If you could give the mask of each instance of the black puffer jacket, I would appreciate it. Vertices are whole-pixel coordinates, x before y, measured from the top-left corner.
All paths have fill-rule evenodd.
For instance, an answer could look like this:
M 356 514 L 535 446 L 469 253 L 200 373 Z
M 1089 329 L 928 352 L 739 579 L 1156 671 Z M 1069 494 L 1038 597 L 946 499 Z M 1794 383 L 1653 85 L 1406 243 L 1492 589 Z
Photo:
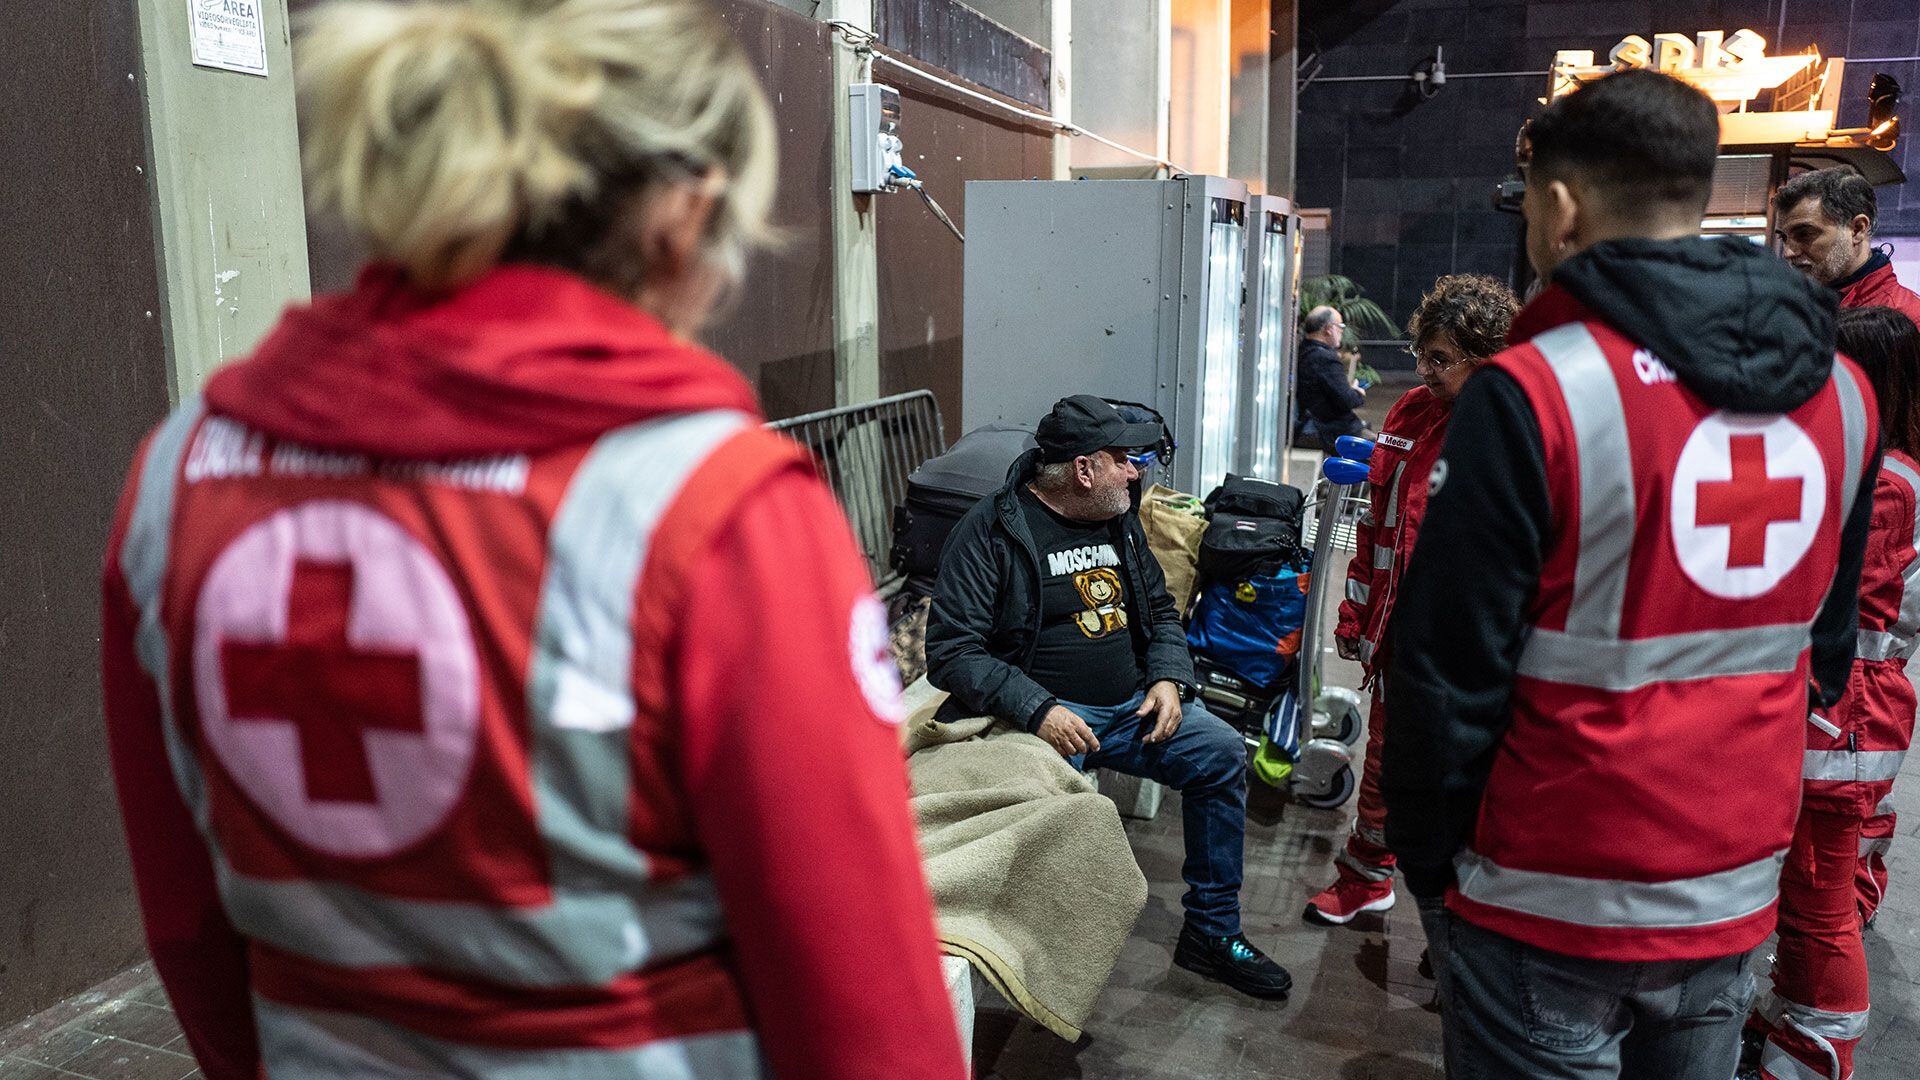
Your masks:
M 1042 621 L 1040 557 L 1016 493 L 1034 476 L 1040 452 L 1032 449 L 1015 462 L 1004 488 L 975 506 L 956 525 L 945 546 L 927 623 L 926 646 L 929 683 L 952 694 L 940 713 L 942 720 L 979 715 L 997 716 L 1032 730 L 1057 700 L 1024 672 L 1031 662 Z M 1191 686 L 1195 676 L 1179 614 L 1137 515 L 1129 511 L 1109 524 L 1127 576 L 1128 617 L 1146 683 L 1168 680 Z

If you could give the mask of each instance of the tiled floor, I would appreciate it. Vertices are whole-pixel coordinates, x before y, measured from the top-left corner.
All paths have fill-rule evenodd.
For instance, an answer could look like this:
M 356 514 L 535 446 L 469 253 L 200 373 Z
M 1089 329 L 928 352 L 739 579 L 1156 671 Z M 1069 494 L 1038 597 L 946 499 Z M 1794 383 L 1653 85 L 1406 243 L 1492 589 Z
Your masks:
M 1296 989 L 1287 1002 L 1261 1004 L 1171 966 L 1172 944 L 1180 925 L 1181 847 L 1178 795 L 1170 795 L 1155 821 L 1128 823 L 1135 853 L 1151 885 L 1150 899 L 1082 1041 L 1071 1045 L 1004 1008 L 985 1007 L 977 1018 L 974 1049 L 978 1076 L 1008 1080 L 1195 1080 L 1259 1078 L 1294 1080 L 1437 1080 L 1441 1075 L 1432 986 L 1415 971 L 1423 941 L 1411 900 L 1343 929 L 1319 929 L 1300 921 L 1305 899 L 1331 879 L 1331 858 L 1345 837 L 1349 811 L 1319 811 L 1293 806 L 1257 784 L 1250 804 L 1243 920 L 1247 934 L 1293 972 Z M 151 970 L 143 965 L 0 1034 L 0 1080 L 33 1080 L 77 1076 L 106 1080 L 178 1080 L 198 1076 Z M 1859 1080 L 1908 1080 L 1920 1074 L 1920 754 L 1911 759 L 1894 795 L 1902 812 L 1901 835 L 1890 858 L 1893 891 L 1867 941 L 1874 996 L 1873 1019 L 1855 1071 Z M 1329 657 L 1327 681 L 1350 686 L 1359 682 L 1353 666 Z M 1305 476 L 1313 464 L 1303 458 L 1294 473 Z

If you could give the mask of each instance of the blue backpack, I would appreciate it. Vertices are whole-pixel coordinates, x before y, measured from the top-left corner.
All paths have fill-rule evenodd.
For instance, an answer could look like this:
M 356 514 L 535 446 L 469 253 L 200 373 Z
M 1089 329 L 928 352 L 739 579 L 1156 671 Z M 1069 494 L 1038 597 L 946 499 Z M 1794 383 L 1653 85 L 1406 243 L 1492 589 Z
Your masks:
M 1257 574 L 1236 582 L 1210 582 L 1203 586 L 1188 623 L 1188 645 L 1239 677 L 1267 689 L 1275 688 L 1300 648 L 1307 594 L 1311 581 L 1310 560 L 1304 557 L 1269 572 Z

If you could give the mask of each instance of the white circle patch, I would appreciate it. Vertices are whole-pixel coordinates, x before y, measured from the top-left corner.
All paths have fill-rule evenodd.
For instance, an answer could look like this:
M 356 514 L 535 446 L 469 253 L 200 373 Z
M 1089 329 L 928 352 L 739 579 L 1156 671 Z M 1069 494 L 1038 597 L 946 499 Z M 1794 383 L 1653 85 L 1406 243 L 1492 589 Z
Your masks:
M 200 723 L 207 740 L 234 781 L 271 819 L 305 844 L 333 856 L 363 858 L 390 855 L 419 840 L 440 824 L 465 790 L 478 739 L 480 708 L 477 655 L 468 619 L 453 583 L 436 558 L 394 521 L 361 503 L 316 499 L 275 513 L 242 532 L 214 562 L 198 598 L 193 661 Z
M 1670 525 L 1678 561 L 1689 578 L 1711 595 L 1729 599 L 1751 598 L 1770 591 L 1794 569 L 1813 544 L 1826 504 L 1826 469 L 1819 450 L 1805 431 L 1787 417 L 1752 417 L 1721 412 L 1704 418 L 1685 442 L 1674 473 Z
M 899 674 L 892 655 L 886 605 L 869 593 L 856 601 L 852 609 L 849 648 L 851 669 L 872 712 L 883 721 L 897 725 L 905 719 L 904 697 Z

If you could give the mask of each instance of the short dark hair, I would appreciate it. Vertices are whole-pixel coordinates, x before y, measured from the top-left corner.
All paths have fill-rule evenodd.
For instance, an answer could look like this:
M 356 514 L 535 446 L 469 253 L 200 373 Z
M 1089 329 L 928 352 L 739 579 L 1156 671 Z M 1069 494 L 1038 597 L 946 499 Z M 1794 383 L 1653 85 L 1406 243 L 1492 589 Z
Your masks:
M 1718 112 L 1709 97 L 1674 77 L 1642 69 L 1631 69 L 1603 77 L 1555 100 L 1525 131 L 1532 148 L 1527 170 L 1562 180 L 1575 175 L 1594 186 L 1613 211 L 1629 215 L 1684 206 L 1703 213 L 1711 194 L 1719 141 Z
M 1465 357 L 1485 360 L 1505 348 L 1507 333 L 1519 309 L 1519 303 L 1513 292 L 1503 283 L 1485 275 L 1457 274 L 1441 277 L 1430 292 L 1423 296 L 1409 324 L 1409 334 L 1416 348 L 1442 331 L 1450 335 Z
M 1325 306 L 1313 308 L 1302 320 L 1301 329 L 1304 334 L 1311 334 L 1320 332 L 1328 327 L 1337 313 L 1335 309 Z
M 1844 225 L 1863 213 L 1871 226 L 1877 219 L 1877 197 L 1872 184 L 1852 169 L 1844 166 L 1805 172 L 1787 181 L 1775 192 L 1774 201 L 1778 213 L 1787 214 L 1809 197 L 1818 199 L 1824 217 L 1832 224 Z
M 1883 446 L 1912 455 L 1920 450 L 1920 330 L 1905 314 L 1882 305 L 1840 311 L 1836 325 L 1838 349 L 1861 366 L 1874 390 L 1879 406 Z

